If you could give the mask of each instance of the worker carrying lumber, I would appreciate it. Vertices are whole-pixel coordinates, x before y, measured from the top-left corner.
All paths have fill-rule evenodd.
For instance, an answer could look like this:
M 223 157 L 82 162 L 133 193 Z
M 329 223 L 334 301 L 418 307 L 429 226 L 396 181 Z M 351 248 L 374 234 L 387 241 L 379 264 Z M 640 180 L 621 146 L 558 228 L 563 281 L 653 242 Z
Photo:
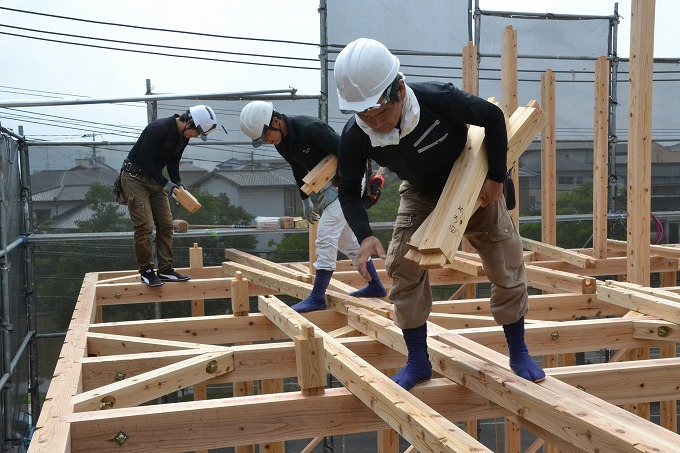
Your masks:
M 217 125 L 215 112 L 207 105 L 197 105 L 190 108 L 182 114 L 156 120 L 147 125 L 130 151 L 121 169 L 121 180 L 127 203 L 128 211 L 134 227 L 133 247 L 142 282 L 151 287 L 161 286 L 166 282 L 187 281 L 190 277 L 177 273 L 173 268 L 173 221 L 169 201 L 175 188 L 183 187 L 179 171 L 179 163 L 190 138 L 200 137 L 205 141 L 208 135 Z M 158 273 L 154 272 L 154 264 L 152 258 L 152 235 L 154 224 L 156 229 L 156 248 L 158 264 Z M 166 168 L 170 180 L 161 173 Z
M 302 189 L 304 183 L 303 178 L 322 160 L 329 154 L 337 156 L 339 135 L 329 126 L 317 118 L 301 115 L 285 115 L 274 110 L 272 102 L 252 101 L 243 108 L 240 115 L 240 127 L 247 136 L 251 138 L 254 148 L 264 144 L 273 144 L 278 152 L 290 165 L 299 188 L 303 206 L 303 214 L 311 225 L 319 219 L 316 243 L 316 258 L 314 265 L 316 272 L 313 288 L 309 296 L 291 307 L 296 311 L 301 313 L 325 309 L 325 294 L 336 265 L 338 250 L 348 257 L 357 269 L 359 244 L 344 218 L 337 196 L 337 184 L 334 177 L 319 193 L 318 201 L 320 216 L 315 212 L 312 200 Z M 368 259 L 364 263 L 364 276 L 368 282 L 366 286 L 349 294 L 358 297 L 382 297 L 386 295 L 386 291 L 379 278 L 372 260 Z M 357 187 L 361 189 L 361 177 Z
M 334 67 L 340 111 L 353 115 L 343 128 L 339 146 L 339 198 L 344 215 L 361 245 L 359 253 L 359 272 L 367 276 L 365 262 L 374 254 L 386 258 L 386 268 L 393 281 L 389 297 L 394 306 L 394 322 L 402 329 L 408 352 L 407 364 L 391 379 L 407 390 L 421 381 L 431 379 L 432 369 L 427 350 L 427 319 L 432 307 L 432 295 L 427 270 L 404 259 L 410 238 L 435 207 L 457 158 L 461 155 L 467 141 L 467 123 L 484 127 L 488 158 L 488 172 L 479 195 L 482 206 L 470 217 L 465 236 L 481 257 L 485 271 L 492 284 L 490 303 L 493 318 L 503 327 L 509 348 L 510 366 L 521 377 L 536 382 L 545 379 L 544 372 L 529 355 L 524 339 L 524 317 L 528 310 L 527 284 L 521 239 L 507 210 L 502 192 L 506 174 L 507 136 L 504 115 L 500 108 L 485 100 L 459 90 L 450 83 L 426 82 L 407 84 L 399 71 L 400 61 L 381 43 L 372 39 L 360 38 L 348 44 L 338 55 Z M 373 235 L 358 187 L 367 158 L 396 173 L 402 179 L 399 210 L 387 254 L 380 241 Z

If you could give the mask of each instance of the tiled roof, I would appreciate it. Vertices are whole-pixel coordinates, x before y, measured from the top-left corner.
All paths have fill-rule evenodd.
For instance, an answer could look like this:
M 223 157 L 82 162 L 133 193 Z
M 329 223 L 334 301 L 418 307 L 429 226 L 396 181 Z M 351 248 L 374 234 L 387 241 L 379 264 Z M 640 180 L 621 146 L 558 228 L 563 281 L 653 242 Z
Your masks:
M 233 184 L 240 187 L 257 187 L 288 186 L 296 184 L 292 171 L 289 167 L 284 168 L 261 170 L 218 171 L 214 171 L 216 175 L 227 180 Z
M 90 207 L 86 205 L 81 205 L 59 216 L 55 217 L 50 225 L 50 229 L 69 230 L 74 230 L 79 229 L 76 223 L 78 221 L 88 220 L 92 218 L 93 213 Z M 126 206 L 121 205 L 117 205 L 119 213 L 128 219 L 129 214 Z
M 32 197 L 32 202 L 49 202 L 57 200 L 62 201 L 81 201 L 85 200 L 85 195 L 90 189 L 90 184 L 86 185 L 70 185 L 49 189 L 39 193 L 34 193 Z

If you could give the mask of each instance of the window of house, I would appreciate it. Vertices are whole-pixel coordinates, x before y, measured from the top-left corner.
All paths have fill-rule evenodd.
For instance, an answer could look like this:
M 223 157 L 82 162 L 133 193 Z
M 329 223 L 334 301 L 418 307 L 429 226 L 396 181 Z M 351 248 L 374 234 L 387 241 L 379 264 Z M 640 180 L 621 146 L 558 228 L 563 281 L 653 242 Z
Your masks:
M 299 198 L 299 190 L 284 189 L 284 210 L 285 216 L 294 216 L 298 209 L 297 202 Z
M 558 183 L 561 184 L 568 184 L 573 185 L 574 183 L 574 177 L 572 176 L 558 176 Z

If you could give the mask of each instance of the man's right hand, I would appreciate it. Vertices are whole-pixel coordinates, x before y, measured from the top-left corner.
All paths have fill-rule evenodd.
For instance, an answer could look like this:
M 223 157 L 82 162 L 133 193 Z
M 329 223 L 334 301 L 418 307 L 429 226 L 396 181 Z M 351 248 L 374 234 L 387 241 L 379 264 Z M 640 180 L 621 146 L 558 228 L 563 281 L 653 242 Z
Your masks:
M 305 217 L 310 224 L 314 224 L 321 217 L 313 210 L 313 203 L 310 197 L 302 200 L 303 208 L 303 213 Z
M 372 278 L 366 267 L 367 262 L 370 257 L 375 254 L 382 259 L 386 259 L 386 253 L 379 239 L 374 236 L 369 236 L 362 241 L 358 255 L 358 271 L 360 274 L 367 282 L 372 280 Z
M 170 197 L 171 197 L 175 188 L 178 188 L 178 186 L 172 182 L 169 181 L 164 187 L 163 190 L 169 198 Z

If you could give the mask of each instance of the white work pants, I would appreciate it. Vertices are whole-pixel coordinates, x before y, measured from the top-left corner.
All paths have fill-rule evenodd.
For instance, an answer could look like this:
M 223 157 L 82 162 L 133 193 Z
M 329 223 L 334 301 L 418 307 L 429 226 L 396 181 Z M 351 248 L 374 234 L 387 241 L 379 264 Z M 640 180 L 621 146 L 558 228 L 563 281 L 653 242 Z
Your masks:
M 357 268 L 357 257 L 360 246 L 354 234 L 344 218 L 339 201 L 337 199 L 323 209 L 317 230 L 316 249 L 316 260 L 314 264 L 315 269 L 320 270 L 328 270 L 335 271 L 338 251 L 338 250 L 353 262 L 355 268 Z

